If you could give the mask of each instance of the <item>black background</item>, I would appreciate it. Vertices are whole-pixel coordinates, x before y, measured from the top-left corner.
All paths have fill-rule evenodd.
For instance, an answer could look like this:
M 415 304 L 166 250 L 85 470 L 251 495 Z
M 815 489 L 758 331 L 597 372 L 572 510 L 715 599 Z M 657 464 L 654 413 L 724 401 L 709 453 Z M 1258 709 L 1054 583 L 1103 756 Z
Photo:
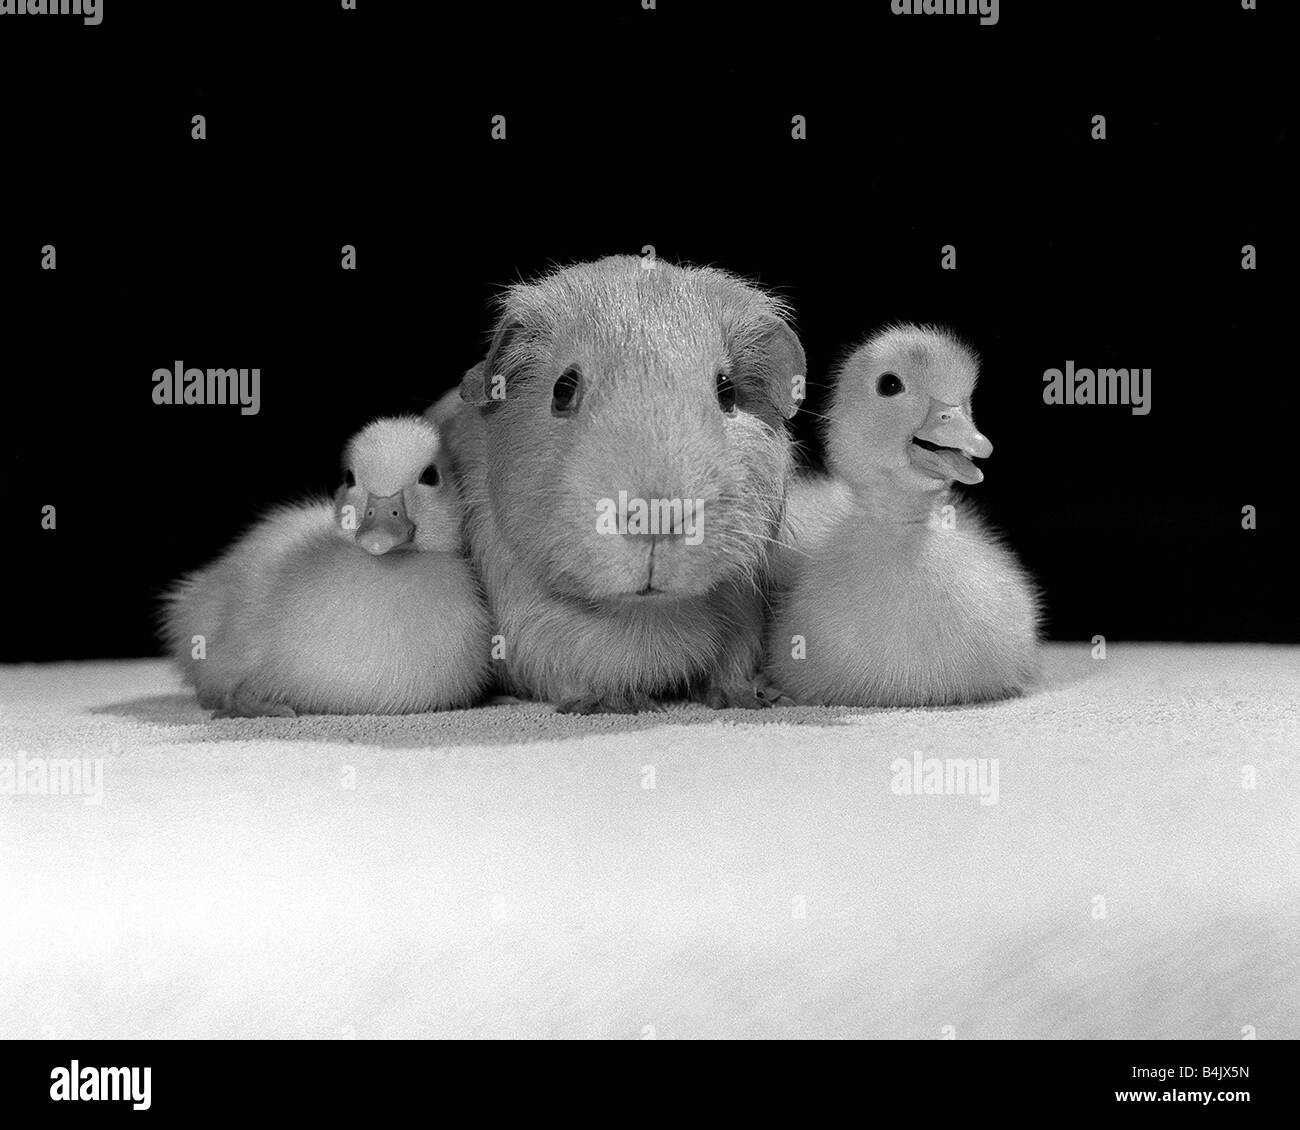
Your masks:
M 888 320 L 945 322 L 983 355 L 976 418 L 997 449 L 975 494 L 1043 585 L 1055 639 L 1298 640 L 1288 543 L 1296 399 L 1281 285 L 1290 253 L 1281 170 L 1292 146 L 1282 95 L 1294 61 L 1280 3 L 1140 4 L 1003 0 L 995 27 L 968 16 L 892 16 L 889 1 L 781 5 L 625 0 L 474 7 L 387 3 L 158 3 L 106 0 L 101 27 L 69 17 L 0 17 L 0 344 L 8 508 L 3 660 L 154 654 L 153 606 L 168 581 L 210 559 L 271 502 L 334 487 L 343 442 L 374 415 L 421 410 L 482 355 L 495 291 L 552 264 L 654 246 L 660 258 L 721 265 L 778 290 L 794 304 L 815 387 L 845 349 Z M 178 360 L 197 367 L 261 367 L 261 414 L 245 418 L 235 407 L 153 405 L 151 373 Z M 1152 411 L 1043 404 L 1043 371 L 1076 365 L 1152 368 Z M 811 415 L 795 424 L 813 462 L 820 457 Z M 357 245 L 359 271 L 339 270 L 342 244 Z M 42 244 L 58 246 L 58 271 L 40 270 Z M 1244 243 L 1259 247 L 1259 270 L 1240 270 Z M 791 141 L 791 115 L 808 117 L 808 141 Z M 488 137 L 495 113 L 507 115 L 508 141 Z M 942 245 L 956 245 L 958 270 L 940 270 Z M 190 139 L 194 113 L 207 115 L 208 140 Z M 1107 115 L 1108 140 L 1090 139 L 1094 113 Z M 1242 506 L 1257 506 L 1259 529 L 1242 530 Z M 57 505 L 57 530 L 39 528 L 45 504 Z

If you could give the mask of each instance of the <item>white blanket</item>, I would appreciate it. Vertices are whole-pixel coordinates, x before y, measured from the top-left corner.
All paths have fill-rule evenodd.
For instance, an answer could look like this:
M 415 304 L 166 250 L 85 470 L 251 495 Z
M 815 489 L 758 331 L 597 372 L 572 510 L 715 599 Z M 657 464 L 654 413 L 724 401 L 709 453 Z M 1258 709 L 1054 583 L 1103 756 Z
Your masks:
M 525 705 L 411 717 L 209 721 L 161 660 L 0 668 L 0 1037 L 919 1037 L 1300 1037 L 1300 648 L 1111 644 L 1106 660 L 1092 660 L 1089 645 L 1049 647 L 1047 686 L 1023 700 L 970 709 L 872 711 L 805 709 L 714 713 L 686 706 L 658 715 L 576 718 Z M 910 795 L 914 759 L 972 759 L 939 795 Z M 971 767 L 985 796 L 955 793 Z M 78 780 L 63 759 L 87 759 Z

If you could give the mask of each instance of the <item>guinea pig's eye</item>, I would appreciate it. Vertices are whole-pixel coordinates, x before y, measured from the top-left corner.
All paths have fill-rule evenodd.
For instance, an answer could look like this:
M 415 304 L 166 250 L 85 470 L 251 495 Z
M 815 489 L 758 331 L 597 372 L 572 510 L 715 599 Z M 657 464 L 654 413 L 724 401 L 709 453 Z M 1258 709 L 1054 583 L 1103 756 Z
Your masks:
M 353 470 L 349 468 L 345 470 L 344 479 L 344 485 L 350 488 L 356 486 L 356 480 Z
M 427 486 L 436 487 L 440 481 L 440 474 L 436 464 L 430 464 L 422 472 L 419 479 L 419 483 Z
M 892 373 L 883 373 L 878 380 L 877 389 L 879 396 L 892 397 L 904 391 L 904 385 L 900 378 Z
M 719 406 L 725 414 L 733 414 L 736 408 L 736 388 L 730 377 L 726 373 L 718 372 L 716 379 L 716 389 Z
M 551 410 L 553 415 L 561 417 L 573 415 L 576 411 L 581 400 L 582 380 L 579 370 L 571 365 L 561 375 L 554 386 Z

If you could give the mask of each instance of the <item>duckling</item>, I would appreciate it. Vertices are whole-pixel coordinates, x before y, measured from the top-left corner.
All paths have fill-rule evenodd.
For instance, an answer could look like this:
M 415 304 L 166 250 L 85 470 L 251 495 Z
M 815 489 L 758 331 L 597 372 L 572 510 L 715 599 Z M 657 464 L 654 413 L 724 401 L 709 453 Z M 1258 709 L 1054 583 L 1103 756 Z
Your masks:
M 436 428 L 415 417 L 376 419 L 351 439 L 346 449 L 344 482 L 333 497 L 284 506 L 270 512 L 215 563 L 181 581 L 165 600 L 163 637 L 197 691 L 200 704 L 222 717 L 316 713 L 410 713 L 469 705 L 481 695 L 489 673 L 489 626 L 485 603 L 461 549 L 461 504 Z
M 927 326 L 901 325 L 875 335 L 850 355 L 838 374 L 826 435 L 829 481 L 795 483 L 786 533 L 801 552 L 788 555 L 788 588 L 779 601 L 768 644 L 768 672 L 793 700 L 811 705 L 914 706 L 981 702 L 1023 693 L 1038 673 L 1038 596 L 1026 572 L 972 510 L 948 493 L 954 481 L 974 485 L 984 477 L 972 459 L 989 457 L 993 445 L 975 427 L 970 402 L 979 367 L 973 352 L 946 332 Z

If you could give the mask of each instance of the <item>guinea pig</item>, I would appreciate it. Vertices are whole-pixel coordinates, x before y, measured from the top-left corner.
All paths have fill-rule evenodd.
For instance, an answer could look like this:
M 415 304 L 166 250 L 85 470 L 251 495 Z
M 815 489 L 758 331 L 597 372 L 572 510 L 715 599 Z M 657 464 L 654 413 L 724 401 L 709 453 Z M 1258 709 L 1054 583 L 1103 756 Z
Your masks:
M 779 532 L 792 449 L 785 425 L 802 398 L 805 357 L 782 302 L 723 270 L 679 266 L 624 256 L 572 265 L 506 291 L 487 357 L 461 380 L 459 406 L 445 398 L 429 411 L 444 432 L 468 507 L 467 536 L 500 638 L 497 667 L 503 690 L 556 703 L 563 712 L 619 712 L 658 708 L 666 698 L 689 697 L 713 706 L 768 707 L 781 696 L 760 673 L 769 550 Z

